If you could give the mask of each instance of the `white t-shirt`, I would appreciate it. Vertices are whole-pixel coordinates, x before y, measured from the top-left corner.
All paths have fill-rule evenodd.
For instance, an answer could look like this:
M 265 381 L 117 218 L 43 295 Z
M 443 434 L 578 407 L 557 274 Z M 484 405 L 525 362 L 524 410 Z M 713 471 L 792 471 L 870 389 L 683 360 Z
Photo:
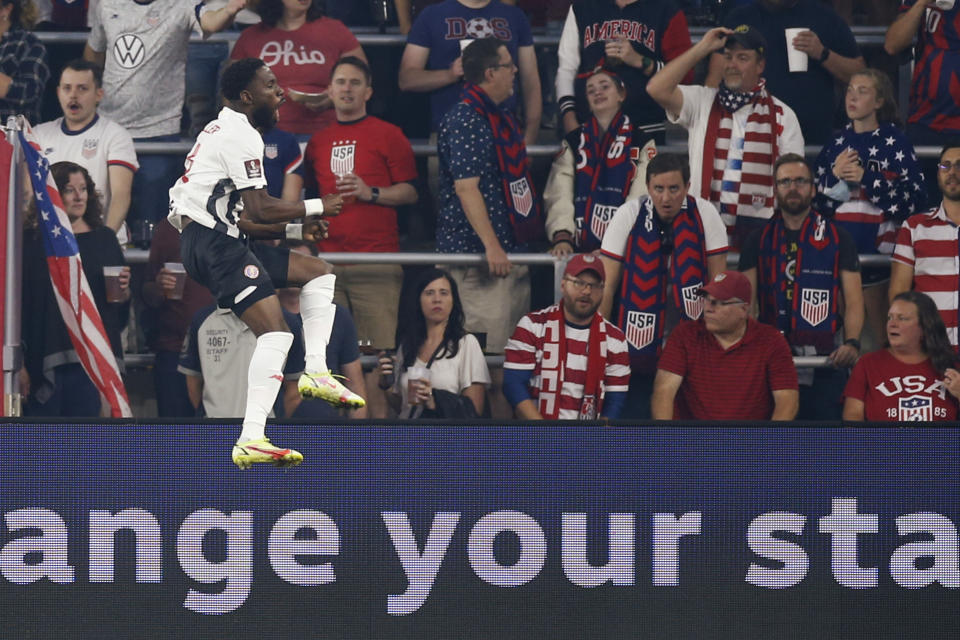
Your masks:
M 170 211 L 168 218 L 175 228 L 182 230 L 181 216 L 185 216 L 207 227 L 234 237 L 241 237 L 236 222 L 243 208 L 243 204 L 239 191 L 249 188 L 267 188 L 263 167 L 264 145 L 261 135 L 249 122 L 246 116 L 225 106 L 216 120 L 208 124 L 198 136 L 195 145 L 185 160 L 185 173 L 170 190 Z
M 51 164 L 62 161 L 69 161 L 80 165 L 87 169 L 98 190 L 104 213 L 108 210 L 111 198 L 109 166 L 123 166 L 135 173 L 139 167 L 132 137 L 123 127 L 106 117 L 95 115 L 94 120 L 83 129 L 76 131 L 66 129 L 62 117 L 39 125 L 33 130 L 45 156 Z
M 601 250 L 604 255 L 621 260 L 624 256 L 630 236 L 639 215 L 649 197 L 645 196 L 638 199 L 629 200 L 618 208 L 608 226 L 603 238 Z M 728 249 L 726 228 L 715 207 L 710 202 L 698 197 L 694 197 L 696 202 L 704 230 L 705 254 L 709 256 Z
M 487 365 L 478 341 L 471 333 L 460 339 L 458 352 L 455 358 L 439 358 L 434 360 L 429 369 L 430 383 L 432 388 L 459 394 L 474 383 L 491 384 L 491 379 Z M 408 418 L 415 408 L 409 404 L 408 391 L 408 370 L 401 372 L 393 389 L 402 396 L 402 406 L 399 414 L 399 418 Z M 413 366 L 426 367 L 427 363 L 416 358 Z M 402 349 L 398 353 L 399 362 L 403 360 Z
M 115 120 L 137 139 L 179 133 L 181 114 L 184 100 L 187 47 L 192 32 L 202 33 L 197 12 L 202 5 L 195 1 L 179 0 L 154 0 L 148 4 L 140 4 L 132 0 L 100 0 L 98 6 L 90 8 L 91 29 L 87 43 L 93 51 L 105 53 L 103 84 L 105 96 L 99 107 L 101 113 Z
M 693 195 L 701 195 L 704 153 L 708 154 L 707 160 L 713 162 L 713 149 L 705 150 L 704 145 L 707 135 L 710 114 L 718 89 L 691 85 L 679 85 L 683 98 L 683 105 L 679 114 L 667 113 L 668 120 L 675 124 L 680 124 L 688 130 L 688 151 L 691 176 L 689 193 Z M 779 156 L 790 152 L 804 156 L 804 140 L 798 120 L 793 110 L 779 99 L 773 97 L 773 102 L 783 110 L 778 123 L 784 128 L 777 141 L 777 152 Z M 744 130 L 753 106 L 747 105 L 733 113 L 732 122 L 731 141 L 744 138 Z M 748 209 L 740 209 L 737 214 L 749 217 L 770 218 L 773 212 L 772 208 L 764 207 L 752 211 Z

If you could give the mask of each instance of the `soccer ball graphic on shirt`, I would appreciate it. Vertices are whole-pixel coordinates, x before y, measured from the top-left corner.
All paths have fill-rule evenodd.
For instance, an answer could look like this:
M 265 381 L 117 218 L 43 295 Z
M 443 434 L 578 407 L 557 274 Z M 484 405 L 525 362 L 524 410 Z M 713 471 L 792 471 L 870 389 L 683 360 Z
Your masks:
M 469 38 L 478 39 L 489 38 L 494 37 L 494 30 L 486 18 L 478 17 L 468 21 L 465 28 L 466 33 Z

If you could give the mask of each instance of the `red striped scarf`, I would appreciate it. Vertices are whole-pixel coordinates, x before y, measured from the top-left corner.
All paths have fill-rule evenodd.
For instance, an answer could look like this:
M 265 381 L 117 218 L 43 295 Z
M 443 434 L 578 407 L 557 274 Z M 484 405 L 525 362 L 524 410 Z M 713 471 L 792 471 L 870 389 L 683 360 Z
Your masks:
M 715 203 L 730 233 L 742 208 L 760 209 L 774 207 L 773 176 L 773 165 L 779 154 L 777 143 L 783 127 L 778 121 L 782 109 L 765 89 L 765 82 L 763 78 L 750 94 L 751 98 L 745 103 L 752 106 L 745 127 L 742 166 L 737 170 L 729 163 L 733 118 L 732 111 L 725 106 L 724 94 L 729 93 L 723 86 L 717 94 L 708 119 L 702 167 L 701 197 Z
M 480 87 L 474 84 L 466 84 L 461 99 L 487 120 L 490 126 L 500 170 L 504 197 L 508 207 L 510 220 L 517 242 L 521 244 L 542 238 L 544 231 L 544 218 L 541 203 L 534 187 L 521 129 L 511 112 L 496 105 Z
M 544 357 L 541 361 L 540 377 L 541 387 L 546 381 L 557 380 L 557 396 L 551 407 L 546 401 L 547 394 L 540 393 L 538 405 L 541 415 L 547 420 L 557 420 L 559 415 L 565 370 L 567 362 L 567 341 L 565 335 L 566 320 L 562 308 L 562 300 L 550 310 L 546 321 L 547 327 L 556 322 L 557 332 L 545 331 L 542 348 L 545 354 L 552 351 L 558 354 L 556 359 Z M 606 325 L 600 313 L 595 313 L 590 325 L 587 352 L 587 368 L 580 410 L 580 419 L 593 420 L 601 415 L 603 395 L 602 384 L 606 369 L 607 350 Z M 551 335 L 557 336 L 557 348 L 555 352 L 548 347 Z M 552 375 L 545 375 L 544 371 L 557 371 Z

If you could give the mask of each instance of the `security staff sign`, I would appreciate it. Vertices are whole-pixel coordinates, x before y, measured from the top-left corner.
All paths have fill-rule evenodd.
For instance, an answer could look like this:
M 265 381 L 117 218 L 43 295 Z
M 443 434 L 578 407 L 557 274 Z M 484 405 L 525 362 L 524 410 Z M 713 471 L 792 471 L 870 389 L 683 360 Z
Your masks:
M 5 637 L 76 636 L 93 627 L 112 637 L 270 637 L 279 627 L 296 637 L 400 637 L 423 638 L 572 637 L 635 637 L 655 619 L 663 637 L 713 637 L 719 627 L 731 637 L 792 637 L 794 624 L 804 624 L 802 637 L 851 637 L 887 620 L 920 639 L 960 624 L 957 522 L 960 514 L 960 433 L 955 429 L 648 428 L 581 425 L 524 426 L 274 427 L 278 442 L 304 441 L 305 465 L 288 473 L 267 467 L 241 472 L 203 455 L 230 441 L 208 425 L 180 439 L 175 428 L 132 428 L 125 444 L 84 449 L 77 431 L 118 431 L 101 442 L 120 443 L 128 426 L 1 425 L 0 434 L 18 450 L 1 469 L 3 527 L 0 531 L 0 607 Z M 67 446 L 42 465 L 22 454 L 58 439 Z M 181 442 L 183 457 L 157 461 L 149 445 L 171 448 Z M 874 612 L 868 621 L 854 605 L 868 596 Z

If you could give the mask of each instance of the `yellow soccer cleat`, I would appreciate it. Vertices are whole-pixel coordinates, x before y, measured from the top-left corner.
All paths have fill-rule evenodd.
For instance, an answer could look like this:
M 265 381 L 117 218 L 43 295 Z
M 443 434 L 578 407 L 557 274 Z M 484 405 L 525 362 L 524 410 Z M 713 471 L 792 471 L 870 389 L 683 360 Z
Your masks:
M 305 398 L 313 398 L 322 400 L 335 407 L 361 408 L 365 406 L 365 400 L 352 392 L 336 379 L 337 377 L 329 371 L 318 373 L 303 373 L 298 382 L 298 389 L 301 396 Z
M 241 469 L 247 469 L 255 463 L 272 463 L 279 467 L 291 467 L 300 464 L 304 458 L 300 452 L 290 449 L 276 447 L 266 438 L 249 441 L 242 444 L 235 444 L 232 453 L 232 461 Z

